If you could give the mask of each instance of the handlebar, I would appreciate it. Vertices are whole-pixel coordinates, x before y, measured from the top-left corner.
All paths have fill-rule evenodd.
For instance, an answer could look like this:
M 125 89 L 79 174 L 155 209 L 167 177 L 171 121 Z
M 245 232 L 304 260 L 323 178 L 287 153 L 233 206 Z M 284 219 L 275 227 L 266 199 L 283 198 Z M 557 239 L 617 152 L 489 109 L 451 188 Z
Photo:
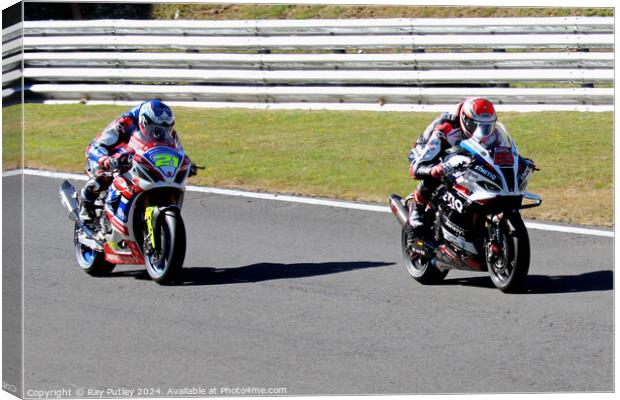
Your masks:
M 536 167 L 536 166 L 535 162 L 531 159 L 527 158 L 523 158 L 523 159 L 530 168 L 532 168 L 533 171 L 540 171 L 540 169 Z
M 132 165 L 133 161 L 134 153 L 124 153 L 117 156 L 110 156 L 109 158 L 110 162 L 110 166 L 108 170 L 103 170 L 103 174 L 109 176 L 116 177 L 122 174 L 123 170 L 124 169 L 128 168 Z
M 192 162 L 191 166 L 190 167 L 190 171 L 188 177 L 194 176 L 197 175 L 197 170 L 199 169 L 204 170 L 205 168 L 204 166 L 200 166 Z

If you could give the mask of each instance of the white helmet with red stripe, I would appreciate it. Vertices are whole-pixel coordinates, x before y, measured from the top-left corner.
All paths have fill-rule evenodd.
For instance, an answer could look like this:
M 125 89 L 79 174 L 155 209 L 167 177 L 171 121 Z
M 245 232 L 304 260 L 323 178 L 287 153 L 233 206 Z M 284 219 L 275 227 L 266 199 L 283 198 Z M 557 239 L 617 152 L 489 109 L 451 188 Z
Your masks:
M 488 100 L 480 97 L 466 99 L 459 108 L 458 117 L 462 132 L 468 137 L 473 137 L 483 144 L 487 144 L 491 138 L 495 133 L 495 126 L 497 119 L 495 109 L 492 103 Z

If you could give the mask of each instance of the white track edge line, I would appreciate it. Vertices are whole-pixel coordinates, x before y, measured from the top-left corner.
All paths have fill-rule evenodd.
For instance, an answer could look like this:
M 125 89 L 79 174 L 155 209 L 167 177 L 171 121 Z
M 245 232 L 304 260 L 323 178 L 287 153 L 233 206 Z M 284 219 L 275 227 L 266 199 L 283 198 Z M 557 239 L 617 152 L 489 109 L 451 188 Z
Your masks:
M 316 205 L 386 213 L 391 213 L 389 206 L 383 206 L 342 201 L 296 196 L 254 192 L 230 189 L 226 189 L 198 186 L 187 186 L 186 191 L 215 194 L 219 195 L 243 197 Z M 613 231 L 562 225 L 548 224 L 536 222 L 526 221 L 525 224 L 530 229 L 579 234 L 606 237 L 614 237 Z M 80 180 L 85 182 L 86 176 L 82 174 L 76 174 L 30 169 L 24 169 L 23 174 L 28 175 L 55 178 Z M 13 170 L 4 172 L 1 176 L 6 177 L 15 176 L 21 174 L 22 170 Z

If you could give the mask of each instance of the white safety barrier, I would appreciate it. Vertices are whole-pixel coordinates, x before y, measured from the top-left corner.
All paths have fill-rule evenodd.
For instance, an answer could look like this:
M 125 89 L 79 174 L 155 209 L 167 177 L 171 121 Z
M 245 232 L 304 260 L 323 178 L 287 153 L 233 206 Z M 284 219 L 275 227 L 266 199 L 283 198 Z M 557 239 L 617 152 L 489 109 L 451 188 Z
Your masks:
M 544 35 L 540 34 L 510 35 L 375 35 L 363 36 L 359 35 L 333 36 L 266 36 L 262 37 L 238 36 L 189 37 L 185 36 L 151 36 L 147 35 L 131 36 L 50 36 L 32 37 L 26 36 L 3 45 L 3 56 L 7 52 L 13 52 L 21 46 L 26 51 L 43 49 L 48 50 L 78 50 L 82 49 L 101 50 L 142 50 L 146 49 L 209 50 L 225 49 L 232 50 L 277 50 L 364 49 L 415 49 L 419 50 L 436 49 L 526 49 L 534 48 L 545 49 L 586 49 L 609 48 L 613 46 L 613 34 L 568 35 L 562 34 Z
M 235 69 L 251 69 L 274 70 L 278 69 L 297 70 L 328 70 L 341 69 L 361 70 L 370 68 L 380 70 L 426 70 L 490 68 L 494 69 L 517 68 L 604 68 L 609 69 L 613 68 L 614 54 L 610 52 L 553 52 L 519 53 L 512 52 L 500 53 L 493 52 L 483 53 L 408 53 L 346 54 L 323 53 L 313 54 L 247 54 L 225 53 L 115 52 L 81 52 L 36 52 L 23 54 L 24 63 L 33 67 L 143 67 L 156 66 L 166 68 L 189 68 L 216 69 L 220 68 Z M 3 68 L 13 66 L 22 61 L 20 54 L 3 59 Z
M 500 105 L 541 109 L 601 110 L 613 108 L 613 18 L 598 17 L 511 18 L 308 20 L 174 21 L 150 20 L 28 21 L 3 30 L 3 97 L 19 92 L 16 83 L 24 77 L 26 97 L 46 101 L 130 101 L 150 96 L 187 104 L 222 106 L 292 107 L 298 105 L 305 108 L 348 109 L 355 107 L 366 109 L 402 110 L 451 103 L 471 95 L 485 95 Z
M 457 33 L 474 34 L 537 33 L 613 33 L 613 17 L 539 17 L 533 18 L 519 17 L 515 18 L 411 18 L 363 19 L 275 20 L 132 20 L 46 21 L 28 21 L 25 26 L 27 35 L 39 35 L 96 34 L 137 35 L 148 34 L 221 36 L 296 35 L 404 34 L 452 34 Z M 11 27 L 3 30 L 3 37 L 13 34 L 22 27 Z
M 156 97 L 179 100 L 210 101 L 237 101 L 266 103 L 299 101 L 318 102 L 325 100 L 332 102 L 363 102 L 369 98 L 383 99 L 383 103 L 431 104 L 438 103 L 443 104 L 454 103 L 472 94 L 472 88 L 436 88 L 402 87 L 392 88 L 388 91 L 381 87 L 348 87 L 326 86 L 315 87 L 297 86 L 261 86 L 161 85 L 70 84 L 69 84 L 33 84 L 26 88 L 34 94 L 48 94 L 51 99 L 96 100 L 114 100 L 133 99 L 138 100 L 145 97 Z M 497 104 L 523 104 L 534 98 L 540 103 L 557 104 L 574 104 L 588 95 L 590 104 L 612 104 L 614 92 L 613 88 L 475 88 L 475 94 L 497 100 Z

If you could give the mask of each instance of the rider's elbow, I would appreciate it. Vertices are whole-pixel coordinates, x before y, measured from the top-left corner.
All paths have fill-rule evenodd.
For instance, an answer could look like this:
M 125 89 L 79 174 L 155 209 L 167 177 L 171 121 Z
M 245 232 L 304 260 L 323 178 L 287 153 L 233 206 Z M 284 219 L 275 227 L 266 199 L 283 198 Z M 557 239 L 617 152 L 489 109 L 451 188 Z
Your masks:
M 417 180 L 423 179 L 420 177 L 418 169 L 419 169 L 419 166 L 414 164 L 411 164 L 409 170 L 409 175 L 412 179 Z

